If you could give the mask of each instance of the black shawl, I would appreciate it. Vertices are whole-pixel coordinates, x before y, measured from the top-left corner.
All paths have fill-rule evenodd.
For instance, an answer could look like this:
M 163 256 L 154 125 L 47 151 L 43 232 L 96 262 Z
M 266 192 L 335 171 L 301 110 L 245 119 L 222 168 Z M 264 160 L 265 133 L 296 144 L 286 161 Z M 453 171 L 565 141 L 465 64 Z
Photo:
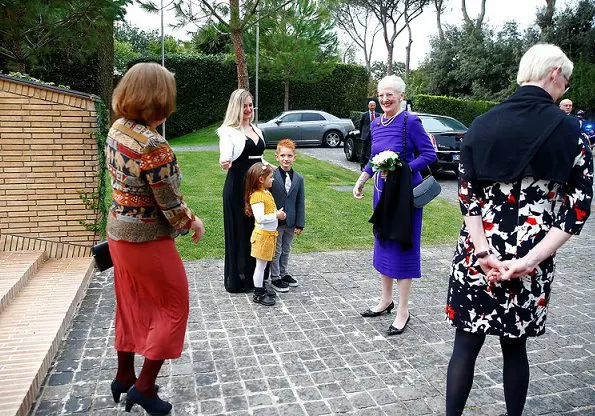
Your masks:
M 402 161 L 402 167 L 397 167 L 395 171 L 389 171 L 382 193 L 369 222 L 373 224 L 373 229 L 375 234 L 381 241 L 386 240 L 393 240 L 399 242 L 403 250 L 411 249 L 412 245 L 412 225 L 413 197 L 411 183 L 411 171 L 407 162 Z
M 572 168 L 576 154 L 576 142 L 580 133 L 580 126 L 574 117 L 568 116 L 556 106 L 551 96 L 542 88 L 535 86 L 523 86 L 506 100 L 486 113 L 476 118 L 465 135 L 461 148 L 461 159 L 464 169 L 462 176 L 467 180 L 476 180 L 488 182 L 512 182 L 528 176 L 562 183 L 566 181 Z

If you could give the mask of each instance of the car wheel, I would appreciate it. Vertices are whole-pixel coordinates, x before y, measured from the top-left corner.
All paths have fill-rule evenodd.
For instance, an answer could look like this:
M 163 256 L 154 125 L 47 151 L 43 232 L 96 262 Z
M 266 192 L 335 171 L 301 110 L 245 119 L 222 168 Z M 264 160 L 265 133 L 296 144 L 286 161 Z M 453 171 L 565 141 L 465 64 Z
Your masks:
M 332 130 L 325 133 L 323 139 L 323 144 L 327 147 L 335 148 L 339 146 L 342 140 L 342 136 L 341 135 L 338 131 Z
M 354 143 L 353 138 L 350 137 L 345 140 L 344 150 L 346 159 L 349 161 L 354 161 L 356 160 L 355 153 L 355 147 Z

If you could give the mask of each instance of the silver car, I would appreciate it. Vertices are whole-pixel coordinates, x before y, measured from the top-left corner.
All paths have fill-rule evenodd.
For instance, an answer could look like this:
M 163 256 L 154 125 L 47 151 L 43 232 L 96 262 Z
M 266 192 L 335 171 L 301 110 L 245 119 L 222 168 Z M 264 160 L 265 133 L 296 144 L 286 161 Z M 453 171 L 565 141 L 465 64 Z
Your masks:
M 321 145 L 329 147 L 338 147 L 349 131 L 354 130 L 353 122 L 349 119 L 341 119 L 324 111 L 306 110 L 295 111 L 287 111 L 267 122 L 258 124 L 258 128 L 262 129 L 267 146 L 275 146 L 281 139 L 288 138 L 292 140 L 298 145 Z

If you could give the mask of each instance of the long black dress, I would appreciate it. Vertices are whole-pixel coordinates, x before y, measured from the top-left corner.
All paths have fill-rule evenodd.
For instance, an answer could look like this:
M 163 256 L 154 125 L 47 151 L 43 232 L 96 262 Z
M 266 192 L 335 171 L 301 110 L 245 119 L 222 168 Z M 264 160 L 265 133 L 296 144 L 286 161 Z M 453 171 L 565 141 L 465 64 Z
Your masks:
M 233 163 L 227 174 L 226 180 L 223 189 L 223 207 L 225 242 L 224 286 L 227 291 L 231 293 L 247 292 L 253 289 L 253 276 L 255 265 L 255 259 L 250 256 L 250 237 L 254 227 L 254 219 L 246 216 L 244 210 L 245 176 L 250 166 L 262 159 L 249 157 L 262 156 L 265 146 L 264 142 L 260 138 L 256 145 L 252 139 L 247 137 L 243 152 Z

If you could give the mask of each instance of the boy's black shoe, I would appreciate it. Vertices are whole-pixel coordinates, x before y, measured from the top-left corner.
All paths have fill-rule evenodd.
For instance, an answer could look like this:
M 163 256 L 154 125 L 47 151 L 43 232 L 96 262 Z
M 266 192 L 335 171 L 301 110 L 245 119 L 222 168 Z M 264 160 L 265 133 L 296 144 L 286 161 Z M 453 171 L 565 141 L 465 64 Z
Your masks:
M 281 279 L 282 278 L 272 279 L 271 287 L 276 291 L 279 292 L 288 292 L 289 290 L 289 284 Z
M 283 275 L 282 280 L 285 282 L 291 287 L 295 287 L 299 286 L 299 281 L 291 276 L 291 275 L 288 274 L 284 276 Z
M 265 306 L 271 306 L 275 305 L 276 301 L 273 297 L 269 296 L 266 291 L 263 287 L 254 289 L 253 302 L 261 304 Z

